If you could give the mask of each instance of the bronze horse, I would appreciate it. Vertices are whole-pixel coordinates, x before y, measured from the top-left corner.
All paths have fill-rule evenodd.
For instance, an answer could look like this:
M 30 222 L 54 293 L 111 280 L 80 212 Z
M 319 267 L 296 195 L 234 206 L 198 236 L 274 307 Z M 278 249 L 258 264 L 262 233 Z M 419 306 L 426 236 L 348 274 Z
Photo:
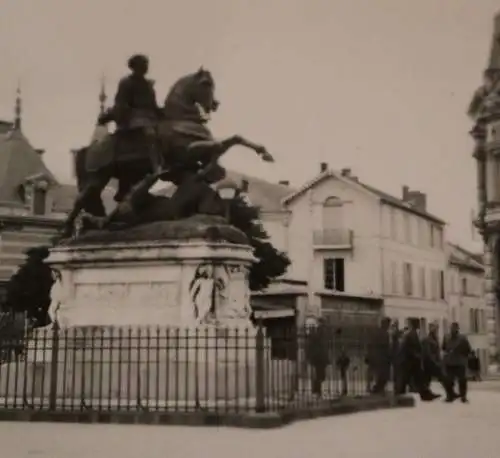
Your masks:
M 181 77 L 171 88 L 165 100 L 162 118 L 157 125 L 156 146 L 162 159 L 164 173 L 159 176 L 164 181 L 170 181 L 177 185 L 181 184 L 187 173 L 189 177 L 195 172 L 205 177 L 207 181 L 212 182 L 222 179 L 226 173 L 218 164 L 219 158 L 233 146 L 240 145 L 254 150 L 263 160 L 272 162 L 273 158 L 264 147 L 249 141 L 239 135 L 234 135 L 221 140 L 215 140 L 206 125 L 212 112 L 217 110 L 219 103 L 215 97 L 215 84 L 210 72 L 201 67 L 197 72 Z M 150 158 L 146 151 L 143 134 L 131 131 L 111 134 L 101 141 L 92 144 L 76 152 L 75 165 L 79 193 L 65 223 L 63 237 L 73 234 L 75 220 L 82 210 L 93 215 L 101 217 L 105 215 L 101 194 L 112 178 L 117 178 L 119 185 L 115 200 L 119 202 L 136 185 L 153 172 Z

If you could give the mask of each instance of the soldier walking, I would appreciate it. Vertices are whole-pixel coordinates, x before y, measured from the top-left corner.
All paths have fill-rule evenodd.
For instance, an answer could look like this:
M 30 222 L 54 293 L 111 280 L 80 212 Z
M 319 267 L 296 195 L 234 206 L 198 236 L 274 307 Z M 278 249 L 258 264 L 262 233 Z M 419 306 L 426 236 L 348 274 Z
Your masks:
M 446 402 L 452 402 L 459 396 L 454 392 L 452 382 L 445 373 L 443 367 L 443 363 L 438 338 L 438 327 L 436 323 L 430 323 L 428 334 L 422 340 L 423 365 L 424 381 L 426 387 L 430 392 L 430 384 L 433 378 L 437 379 L 444 388 L 446 395 Z
M 446 372 L 451 381 L 452 386 L 458 381 L 459 395 L 463 403 L 468 403 L 467 392 L 468 385 L 467 378 L 467 366 L 468 358 L 472 350 L 469 341 L 466 336 L 460 333 L 458 322 L 452 322 L 449 333 L 443 340 L 442 349 L 445 353 L 443 358 Z

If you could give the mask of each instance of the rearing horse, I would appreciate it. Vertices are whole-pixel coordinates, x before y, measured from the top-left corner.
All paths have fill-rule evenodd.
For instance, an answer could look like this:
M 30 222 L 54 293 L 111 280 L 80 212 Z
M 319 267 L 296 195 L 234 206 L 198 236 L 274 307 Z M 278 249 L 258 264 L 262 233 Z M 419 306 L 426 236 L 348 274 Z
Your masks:
M 225 171 L 218 164 L 218 159 L 233 146 L 240 145 L 252 149 L 265 161 L 273 162 L 273 158 L 263 146 L 254 143 L 237 134 L 221 140 L 215 140 L 206 125 L 212 112 L 217 110 L 219 103 L 215 97 L 215 84 L 210 72 L 201 67 L 197 72 L 181 77 L 171 88 L 165 100 L 163 111 L 163 117 L 158 124 L 156 146 L 163 160 L 164 173 L 159 177 L 164 181 L 170 181 L 178 185 L 188 176 L 195 172 L 212 182 L 223 178 Z M 70 236 L 73 232 L 75 220 L 82 210 L 97 216 L 104 216 L 101 193 L 112 178 L 116 178 L 119 183 L 119 190 L 115 199 L 120 200 L 135 185 L 153 172 L 149 156 L 145 153 L 144 140 L 139 134 L 129 133 L 116 133 L 77 152 L 75 163 L 79 193 L 66 221 L 63 236 Z

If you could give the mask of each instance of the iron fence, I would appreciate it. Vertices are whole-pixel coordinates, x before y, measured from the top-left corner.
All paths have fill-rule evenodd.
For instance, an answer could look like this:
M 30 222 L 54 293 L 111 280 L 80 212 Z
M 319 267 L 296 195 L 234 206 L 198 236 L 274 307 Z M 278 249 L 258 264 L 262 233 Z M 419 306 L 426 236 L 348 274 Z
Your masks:
M 319 337 L 315 329 L 283 329 L 267 333 L 264 326 L 258 325 L 255 329 L 203 328 L 188 329 L 152 327 L 83 327 L 64 329 L 27 329 L 22 339 L 8 332 L 0 333 L 0 353 L 10 355 L 0 363 L 0 408 L 9 409 L 93 410 L 106 411 L 130 410 L 165 411 L 278 411 L 345 397 L 367 396 L 371 375 L 366 363 L 371 333 L 369 328 L 337 329 L 330 327 Z

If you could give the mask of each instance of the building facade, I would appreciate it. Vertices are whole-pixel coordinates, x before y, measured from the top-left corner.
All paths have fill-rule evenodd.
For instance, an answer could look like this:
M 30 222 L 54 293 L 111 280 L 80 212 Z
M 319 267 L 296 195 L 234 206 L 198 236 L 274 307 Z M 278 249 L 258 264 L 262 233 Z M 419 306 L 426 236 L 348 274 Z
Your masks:
M 25 259 L 25 251 L 31 247 L 51 244 L 51 240 L 60 228 L 77 195 L 77 186 L 70 184 L 61 184 L 47 167 L 43 158 L 44 150 L 34 148 L 23 131 L 22 120 L 22 103 L 20 90 L 17 91 L 14 122 L 0 120 L 0 305 L 4 298 L 6 284 Z M 109 205 L 112 200 L 112 190 L 106 189 L 104 201 Z M 93 137 L 100 133 L 97 127 Z M 103 94 L 99 96 L 102 103 Z
M 346 294 L 363 298 L 383 299 L 384 314 L 403 322 L 417 318 L 425 328 L 428 321 L 435 320 L 446 323 L 448 313 L 446 299 L 446 279 L 447 257 L 444 245 L 445 223 L 426 211 L 426 194 L 404 187 L 401 199 L 391 196 L 362 182 L 347 169 L 337 172 L 328 169 L 327 164 L 321 164 L 320 173 L 316 178 L 285 198 L 282 205 L 288 210 L 288 254 L 292 262 L 290 276 L 307 279 L 311 304 L 318 310 L 328 303 L 328 297 Z
M 5 293 L 5 285 L 24 259 L 26 249 L 39 245 L 47 245 L 55 234 L 65 214 L 66 209 L 61 207 L 61 196 L 66 192 L 43 162 L 44 151 L 33 147 L 23 133 L 21 118 L 21 98 L 17 93 L 15 122 L 0 121 L 0 303 Z
M 474 121 L 474 126 L 471 132 L 474 142 L 473 156 L 476 162 L 477 170 L 477 193 L 479 210 L 476 224 L 483 238 L 484 244 L 485 288 L 485 296 L 487 312 L 487 324 L 489 337 L 490 359 L 498 364 L 500 325 L 499 314 L 500 300 L 500 13 L 494 18 L 494 26 L 491 50 L 487 67 L 483 74 L 483 84 L 475 92 L 469 108 L 468 113 Z
M 481 362 L 481 367 L 484 371 L 490 364 L 488 330 L 488 309 L 485 299 L 484 265 L 478 260 L 476 255 L 457 245 L 448 243 L 447 247 L 449 254 L 448 277 L 448 292 L 447 296 L 449 307 L 449 320 L 459 322 L 460 330 L 467 335 L 472 347 L 477 353 Z

